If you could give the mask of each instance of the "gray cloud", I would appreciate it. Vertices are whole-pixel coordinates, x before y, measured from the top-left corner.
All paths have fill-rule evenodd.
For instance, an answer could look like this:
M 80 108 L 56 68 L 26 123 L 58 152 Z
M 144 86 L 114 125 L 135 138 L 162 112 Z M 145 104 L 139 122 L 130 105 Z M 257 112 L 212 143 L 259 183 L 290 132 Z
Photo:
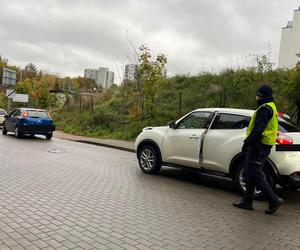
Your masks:
M 270 0 L 263 1 L 255 0 L 250 1 L 230 0 L 225 1 L 217 0 L 206 1 L 202 0 L 122 0 L 71 0 L 40 0 L 2 0 L 0 12 L 0 54 L 10 59 L 10 62 L 23 66 L 29 62 L 35 63 L 39 68 L 68 75 L 82 75 L 84 68 L 91 67 L 108 66 L 116 72 L 119 64 L 134 61 L 134 54 L 128 40 L 136 47 L 143 43 L 147 43 L 154 54 L 160 52 L 167 54 L 169 62 L 167 67 L 170 73 L 196 73 L 203 70 L 218 70 L 242 63 L 246 55 L 267 52 L 268 46 L 272 47 L 274 60 L 277 60 L 278 55 L 281 27 L 292 18 L 292 11 L 298 7 L 299 2 L 295 0 L 288 1 Z

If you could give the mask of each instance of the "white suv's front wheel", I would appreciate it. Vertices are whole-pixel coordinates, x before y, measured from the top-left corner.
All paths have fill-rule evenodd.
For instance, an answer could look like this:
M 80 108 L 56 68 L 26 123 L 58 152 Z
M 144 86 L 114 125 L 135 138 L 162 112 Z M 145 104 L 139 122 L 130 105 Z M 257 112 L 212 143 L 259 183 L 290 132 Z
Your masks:
M 149 174 L 153 174 L 159 172 L 160 169 L 162 165 L 161 161 L 160 156 L 155 147 L 149 144 L 147 144 L 143 146 L 142 147 L 138 152 L 138 157 L 139 165 L 142 171 Z

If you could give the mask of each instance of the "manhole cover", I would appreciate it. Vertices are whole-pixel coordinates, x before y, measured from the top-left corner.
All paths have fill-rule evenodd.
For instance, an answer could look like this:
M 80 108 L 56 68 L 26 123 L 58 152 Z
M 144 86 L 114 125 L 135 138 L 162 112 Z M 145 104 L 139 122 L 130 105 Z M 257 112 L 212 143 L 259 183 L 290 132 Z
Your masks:
M 57 154 L 62 153 L 67 153 L 67 150 L 63 148 L 55 148 L 51 149 L 47 152 L 52 153 L 59 153 Z

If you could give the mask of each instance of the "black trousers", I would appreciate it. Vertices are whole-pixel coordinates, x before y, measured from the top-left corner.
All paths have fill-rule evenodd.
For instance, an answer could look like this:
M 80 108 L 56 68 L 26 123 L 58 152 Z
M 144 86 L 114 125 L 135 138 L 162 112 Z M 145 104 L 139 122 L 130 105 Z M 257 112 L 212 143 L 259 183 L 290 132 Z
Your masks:
M 253 194 L 256 187 L 260 189 L 269 202 L 277 201 L 278 197 L 274 192 L 267 181 L 263 169 L 267 158 L 270 153 L 272 146 L 266 145 L 259 143 L 252 147 L 249 147 L 246 152 L 246 157 L 244 173 L 244 178 L 246 185 L 246 191 L 243 200 L 247 203 L 251 204 L 253 201 Z

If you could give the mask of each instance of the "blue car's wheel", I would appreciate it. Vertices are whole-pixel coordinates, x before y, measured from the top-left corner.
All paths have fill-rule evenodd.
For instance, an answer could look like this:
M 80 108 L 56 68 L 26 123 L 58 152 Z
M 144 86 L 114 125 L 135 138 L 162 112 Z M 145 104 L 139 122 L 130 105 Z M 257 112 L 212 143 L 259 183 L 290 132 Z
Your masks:
M 2 130 L 2 134 L 5 135 L 7 135 L 7 131 L 4 124 L 3 125 Z
M 17 125 L 15 128 L 15 137 L 17 138 L 21 138 L 22 137 L 22 133 L 19 132 L 19 129 Z
M 46 139 L 50 140 L 52 138 L 53 134 L 52 133 L 48 133 L 47 135 L 46 133 Z

